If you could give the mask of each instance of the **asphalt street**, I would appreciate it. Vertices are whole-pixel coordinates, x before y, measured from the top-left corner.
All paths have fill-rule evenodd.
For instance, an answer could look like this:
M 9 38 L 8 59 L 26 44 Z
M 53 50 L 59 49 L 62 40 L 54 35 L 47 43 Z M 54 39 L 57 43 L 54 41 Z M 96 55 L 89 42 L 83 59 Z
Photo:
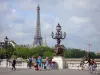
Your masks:
M 100 75 L 100 74 L 91 74 L 86 70 L 82 71 L 69 69 L 57 70 L 50 70 L 46 71 L 48 70 L 42 71 L 36 71 L 33 69 L 17 69 L 14 71 L 9 68 L 0 68 L 0 75 Z

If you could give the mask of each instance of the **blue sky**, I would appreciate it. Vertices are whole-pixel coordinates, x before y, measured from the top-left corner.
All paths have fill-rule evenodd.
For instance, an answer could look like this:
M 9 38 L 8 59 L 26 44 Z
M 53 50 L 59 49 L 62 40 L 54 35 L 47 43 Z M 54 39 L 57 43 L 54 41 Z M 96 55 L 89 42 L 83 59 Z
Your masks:
M 17 44 L 32 44 L 34 39 L 33 39 L 35 35 L 36 21 L 36 8 L 39 3 L 40 7 L 41 25 L 41 30 L 42 36 L 44 39 L 46 35 L 47 44 L 50 46 L 54 46 L 56 44 L 56 40 L 53 40 L 51 37 L 51 32 L 54 31 L 55 33 L 56 26 L 59 22 L 62 27 L 62 31 L 67 33 L 67 36 L 65 40 L 62 40 L 62 44 L 69 48 L 77 48 L 84 49 L 88 50 L 88 46 L 83 43 L 90 43 L 92 44 L 91 49 L 92 51 L 96 51 L 100 50 L 100 39 L 99 41 L 100 35 L 100 20 L 99 22 L 100 16 L 100 1 L 98 0 L 0 0 L 0 41 L 2 41 L 6 35 L 10 40 L 14 40 Z

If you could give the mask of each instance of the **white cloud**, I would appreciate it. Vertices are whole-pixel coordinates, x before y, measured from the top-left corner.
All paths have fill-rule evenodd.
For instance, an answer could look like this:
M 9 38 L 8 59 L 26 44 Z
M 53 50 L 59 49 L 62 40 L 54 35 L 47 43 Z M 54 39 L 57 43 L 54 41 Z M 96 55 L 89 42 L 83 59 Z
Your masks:
M 47 31 L 50 27 L 51 29 L 51 24 L 47 24 L 49 23 L 45 24 L 44 22 L 44 26 L 43 30 L 47 29 Z
M 69 19 L 75 24 L 81 24 L 89 22 L 89 19 L 86 17 L 81 17 L 73 16 Z
M 17 31 L 16 36 L 20 37 L 24 36 L 24 33 L 22 32 L 18 32 Z
M 15 13 L 16 10 L 15 9 L 11 9 L 10 13 L 11 12 L 12 13 L 7 14 L 6 19 L 10 21 L 13 21 L 17 19 L 20 19 L 21 17 L 16 11 Z
M 79 8 L 86 8 L 86 10 L 89 6 L 88 0 L 64 0 L 63 4 L 61 5 L 64 6 L 64 9 L 73 10 L 74 8 L 78 9 Z
M 73 1 L 72 4 L 73 7 L 84 8 L 88 7 L 87 6 L 87 4 L 85 0 L 71 0 Z
M 33 3 L 33 0 L 26 0 L 22 1 L 24 0 L 20 0 L 16 2 L 18 2 L 17 8 L 18 7 L 22 9 L 29 10 L 33 10 L 33 7 L 34 9 L 37 5 L 35 1 Z
M 15 13 L 16 11 L 16 9 L 12 9 L 12 13 Z
M 6 2 L 2 2 L 4 3 L 0 2 L 0 12 L 8 10 L 8 3 Z

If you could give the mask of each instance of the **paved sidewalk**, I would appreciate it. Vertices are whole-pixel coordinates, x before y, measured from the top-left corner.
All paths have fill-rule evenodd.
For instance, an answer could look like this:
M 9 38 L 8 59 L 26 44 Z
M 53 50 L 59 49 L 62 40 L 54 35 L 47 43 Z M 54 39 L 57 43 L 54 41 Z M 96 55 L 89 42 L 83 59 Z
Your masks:
M 64 69 L 64 70 L 51 70 L 51 71 L 36 71 L 32 69 L 16 69 L 16 71 L 12 71 L 10 68 L 0 68 L 0 75 L 94 75 L 94 74 L 90 74 L 88 71 L 79 71 L 79 70 L 72 70 L 70 69 L 70 70 L 69 69 Z M 96 75 L 96 74 L 95 74 Z

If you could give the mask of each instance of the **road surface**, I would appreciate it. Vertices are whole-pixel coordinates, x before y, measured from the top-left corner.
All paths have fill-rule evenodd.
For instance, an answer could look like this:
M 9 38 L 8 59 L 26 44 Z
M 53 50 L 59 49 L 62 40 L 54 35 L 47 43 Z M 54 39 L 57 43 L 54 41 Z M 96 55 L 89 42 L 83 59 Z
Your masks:
M 16 69 L 16 71 L 14 71 L 9 68 L 0 68 L 0 75 L 100 75 L 100 74 L 90 74 L 87 70 L 83 71 L 76 70 L 68 69 L 58 70 L 44 71 L 36 71 L 33 69 Z

